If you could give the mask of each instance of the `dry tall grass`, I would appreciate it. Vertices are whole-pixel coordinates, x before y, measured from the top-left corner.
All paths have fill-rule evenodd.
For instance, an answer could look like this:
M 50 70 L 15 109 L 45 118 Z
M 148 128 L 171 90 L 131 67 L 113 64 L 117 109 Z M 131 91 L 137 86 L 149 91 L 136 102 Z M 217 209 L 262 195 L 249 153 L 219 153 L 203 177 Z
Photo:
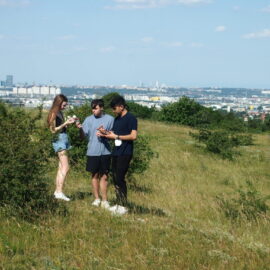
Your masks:
M 145 174 L 136 176 L 137 188 L 130 190 L 129 198 L 134 208 L 127 216 L 119 217 L 113 216 L 105 210 L 95 208 L 90 205 L 91 199 L 90 177 L 83 173 L 70 172 L 65 191 L 73 197 L 73 201 L 67 204 L 70 214 L 66 216 L 51 216 L 37 224 L 31 224 L 2 216 L 0 223 L 0 269 L 7 269 L 109 269 L 137 270 L 164 269 L 172 270 L 187 269 L 270 269 L 270 245 L 269 220 L 262 216 L 257 222 L 245 220 L 233 221 L 225 217 L 217 202 L 216 196 L 235 196 L 235 190 L 249 180 L 256 184 L 256 188 L 265 195 L 270 193 L 269 169 L 270 147 L 267 135 L 256 135 L 256 146 L 242 147 L 241 154 L 234 162 L 223 160 L 214 155 L 205 153 L 202 147 L 198 146 L 188 134 L 190 128 L 146 121 L 139 121 L 140 134 L 152 135 L 152 147 L 159 155 L 152 160 L 150 168 Z M 110 186 L 109 198 L 114 199 L 113 187 Z M 50 173 L 53 182 L 55 171 Z

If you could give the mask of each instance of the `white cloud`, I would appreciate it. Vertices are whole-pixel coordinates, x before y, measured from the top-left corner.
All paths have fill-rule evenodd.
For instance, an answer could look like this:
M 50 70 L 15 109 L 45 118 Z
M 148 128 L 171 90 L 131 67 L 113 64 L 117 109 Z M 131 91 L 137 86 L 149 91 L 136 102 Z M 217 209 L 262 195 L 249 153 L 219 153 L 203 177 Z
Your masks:
M 60 36 L 56 39 L 61 40 L 70 40 L 75 39 L 75 36 L 73 35 L 63 35 L 65 36 Z
M 178 41 L 173 42 L 167 43 L 167 46 L 172 47 L 179 47 L 183 46 L 183 43 Z
M 142 9 L 153 8 L 157 8 L 170 5 L 189 5 L 204 4 L 208 4 L 214 1 L 212 0 L 112 0 L 114 5 L 105 7 L 105 8 L 110 9 L 115 9 L 119 10 L 124 9 Z
M 28 0 L 0 0 L 0 7 L 22 7 L 30 5 L 30 1 Z
M 99 52 L 100 51 L 102 53 L 109 53 L 115 50 L 115 47 L 111 46 L 108 47 L 100 48 Z
M 199 48 L 204 47 L 204 44 L 196 42 L 193 42 L 189 45 L 194 48 Z
M 144 37 L 140 40 L 145 43 L 149 43 L 154 41 L 154 38 L 152 37 Z
M 261 10 L 263 11 L 264 12 L 270 13 L 270 5 L 269 5 Z
M 259 32 L 256 32 L 250 33 L 243 35 L 243 38 L 250 39 L 266 38 L 269 38 L 270 36 L 270 29 L 265 29 Z
M 215 29 L 216 32 L 222 32 L 226 31 L 226 27 L 224 26 L 217 26 Z

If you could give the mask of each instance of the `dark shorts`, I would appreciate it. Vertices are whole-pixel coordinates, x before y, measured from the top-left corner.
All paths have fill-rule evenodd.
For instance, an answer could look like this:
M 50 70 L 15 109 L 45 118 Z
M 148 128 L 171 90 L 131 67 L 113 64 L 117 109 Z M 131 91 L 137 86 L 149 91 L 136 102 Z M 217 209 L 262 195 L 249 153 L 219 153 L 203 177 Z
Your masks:
M 86 171 L 90 172 L 93 174 L 99 173 L 100 174 L 108 174 L 110 170 L 111 162 L 111 155 L 103 155 L 99 156 L 87 156 L 86 169 Z

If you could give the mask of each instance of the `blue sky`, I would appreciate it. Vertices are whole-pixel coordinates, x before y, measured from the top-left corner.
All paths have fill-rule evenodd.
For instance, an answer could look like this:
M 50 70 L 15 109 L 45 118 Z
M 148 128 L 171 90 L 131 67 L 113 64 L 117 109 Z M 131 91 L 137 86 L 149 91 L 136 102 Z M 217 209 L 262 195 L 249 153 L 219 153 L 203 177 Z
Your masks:
M 151 85 L 157 81 L 169 86 L 202 87 L 206 86 L 231 87 L 270 88 L 270 1 L 239 0 L 50 0 L 0 0 L 0 81 L 8 74 L 13 74 L 15 82 L 93 85 L 119 85 L 123 84 L 134 85 Z

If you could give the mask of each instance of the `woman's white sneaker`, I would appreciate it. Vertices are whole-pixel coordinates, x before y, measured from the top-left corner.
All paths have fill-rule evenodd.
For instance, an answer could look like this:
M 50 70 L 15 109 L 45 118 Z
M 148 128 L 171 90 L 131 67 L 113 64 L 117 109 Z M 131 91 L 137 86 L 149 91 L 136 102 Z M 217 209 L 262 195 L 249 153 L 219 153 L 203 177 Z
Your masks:
M 64 193 L 60 192 L 54 192 L 54 196 L 56 199 L 60 199 L 66 201 L 70 201 L 70 197 L 69 199 Z
M 101 207 L 105 209 L 109 209 L 110 207 L 110 205 L 108 201 L 101 201 Z
M 92 205 L 98 207 L 100 205 L 101 201 L 100 199 L 95 199 L 92 203 Z

